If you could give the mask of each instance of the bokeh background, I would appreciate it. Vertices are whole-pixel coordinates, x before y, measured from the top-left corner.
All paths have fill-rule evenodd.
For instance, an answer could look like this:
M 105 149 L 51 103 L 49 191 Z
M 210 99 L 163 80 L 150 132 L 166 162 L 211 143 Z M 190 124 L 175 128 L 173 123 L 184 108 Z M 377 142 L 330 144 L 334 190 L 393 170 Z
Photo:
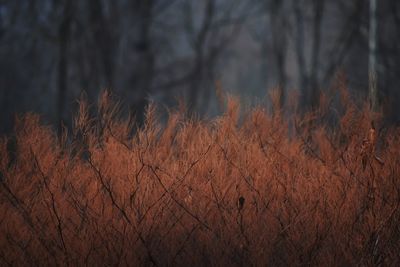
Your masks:
M 84 91 L 89 101 L 96 101 L 100 90 L 110 89 L 122 99 L 125 110 L 135 113 L 139 124 L 143 119 L 143 112 L 148 101 L 154 101 L 164 107 L 176 106 L 178 99 L 183 99 L 191 112 L 205 116 L 212 116 L 218 113 L 218 104 L 215 87 L 220 86 L 225 90 L 241 95 L 250 104 L 266 95 L 271 88 L 280 88 L 283 105 L 290 90 L 299 90 L 301 97 L 301 105 L 306 108 L 317 104 L 319 91 L 331 88 L 340 72 L 347 77 L 350 92 L 356 97 L 368 96 L 368 68 L 371 51 L 369 44 L 371 15 L 370 1 L 364 0 L 119 0 L 0 0 L 0 132 L 4 133 L 12 129 L 15 114 L 33 111 L 42 114 L 46 121 L 56 126 L 60 120 L 69 125 L 77 100 Z M 380 104 L 392 124 L 400 121 L 400 0 L 378 1 L 375 9 L 377 30 L 375 39 L 377 44 L 376 55 L 377 93 Z

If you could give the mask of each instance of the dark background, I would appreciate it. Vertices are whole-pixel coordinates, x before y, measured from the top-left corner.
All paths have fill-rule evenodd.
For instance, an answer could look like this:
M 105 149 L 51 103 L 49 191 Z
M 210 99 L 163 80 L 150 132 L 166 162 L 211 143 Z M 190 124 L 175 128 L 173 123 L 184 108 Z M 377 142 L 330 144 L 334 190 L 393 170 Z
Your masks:
M 338 72 L 344 73 L 348 80 L 349 88 L 354 96 L 362 98 L 368 96 L 368 72 L 369 0 L 110 0 L 0 0 L 0 133 L 11 130 L 15 114 L 31 111 L 42 114 L 46 121 L 55 125 L 61 120 L 69 125 L 78 97 L 85 91 L 89 101 L 96 101 L 99 91 L 109 88 L 122 99 L 125 109 L 135 113 L 139 124 L 143 118 L 143 110 L 150 99 L 166 107 L 176 105 L 178 98 L 184 99 L 191 112 L 205 116 L 214 116 L 218 111 L 215 89 L 217 81 L 228 91 L 241 95 L 246 103 L 254 103 L 256 98 L 262 97 L 272 88 L 279 86 L 283 105 L 290 90 L 297 89 L 301 92 L 301 103 L 304 108 L 315 106 L 318 101 L 319 90 L 327 90 L 335 82 Z M 395 124 L 400 121 L 400 1 L 396 0 L 377 1 L 377 56 L 378 98 L 388 119 Z

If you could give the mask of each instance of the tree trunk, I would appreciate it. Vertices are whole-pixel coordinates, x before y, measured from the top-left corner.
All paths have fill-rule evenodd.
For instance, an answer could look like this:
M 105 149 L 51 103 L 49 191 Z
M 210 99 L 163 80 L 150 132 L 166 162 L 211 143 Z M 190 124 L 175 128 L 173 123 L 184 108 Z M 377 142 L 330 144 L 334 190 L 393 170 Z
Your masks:
M 286 76 L 286 70 L 285 72 L 286 64 L 286 50 L 287 44 L 285 15 L 283 9 L 283 1 L 279 0 L 275 0 L 271 3 L 270 12 L 270 19 L 272 35 L 273 40 L 272 40 L 274 63 L 275 67 L 278 78 L 279 98 L 279 103 L 281 109 L 284 106 L 285 100 Z
M 319 90 L 318 73 L 319 59 L 321 39 L 321 26 L 323 15 L 325 0 L 313 0 L 313 10 L 314 14 L 313 23 L 313 29 L 312 50 L 311 59 L 310 82 L 310 97 L 309 101 L 313 109 L 317 108 L 319 104 L 320 88 Z
M 309 93 L 308 90 L 308 78 L 306 66 L 304 43 L 305 41 L 304 34 L 305 36 L 304 27 L 304 20 L 301 8 L 299 1 L 294 1 L 294 8 L 296 28 L 296 50 L 298 67 L 300 86 L 302 93 L 302 100 L 304 107 L 308 106 Z
M 114 57 L 115 43 L 114 32 L 111 32 L 111 26 L 115 27 L 117 29 L 119 25 L 112 25 L 108 22 L 103 13 L 104 13 L 102 3 L 102 1 L 98 0 L 90 0 L 90 16 L 91 28 L 93 32 L 94 43 L 95 43 L 99 53 L 95 55 L 98 56 L 101 61 L 102 69 L 105 81 L 105 85 L 108 89 L 114 87 Z M 98 60 L 96 57 L 95 62 Z
M 377 95 L 377 71 L 376 67 L 377 49 L 377 0 L 370 0 L 370 4 L 369 15 L 370 15 L 369 22 L 370 20 L 369 27 L 369 60 L 368 64 L 369 74 L 369 94 L 370 106 L 372 110 L 376 110 L 378 106 Z
M 70 37 L 70 31 L 72 12 L 72 1 L 66 0 L 64 4 L 63 18 L 59 26 L 58 34 L 59 44 L 59 50 L 58 73 L 58 78 L 57 82 L 58 86 L 57 99 L 56 101 L 57 105 L 56 109 L 57 111 L 57 119 L 58 131 L 61 135 L 63 120 L 64 120 L 65 104 L 68 88 L 68 44 Z
M 206 79 L 206 72 L 205 68 L 212 66 L 205 66 L 205 63 L 209 60 L 213 60 L 208 58 L 209 54 L 205 52 L 206 48 L 206 42 L 211 30 L 212 24 L 214 19 L 215 11 L 215 2 L 212 0 L 207 0 L 205 4 L 204 11 L 204 17 L 202 22 L 201 27 L 198 32 L 195 36 L 194 44 L 195 56 L 195 61 L 194 66 L 192 72 L 192 76 L 190 84 L 189 101 L 189 105 L 188 110 L 189 114 L 193 115 L 198 108 L 198 102 L 199 94 L 201 90 L 206 90 L 209 88 L 203 88 L 208 85 L 205 83 Z M 195 20 L 192 16 L 191 20 Z
M 135 114 L 138 125 L 142 125 L 144 121 L 144 112 L 148 102 L 147 98 L 152 88 L 152 84 L 154 77 L 154 68 L 155 60 L 150 32 L 152 24 L 154 1 L 152 0 L 142 0 L 135 3 L 132 7 L 136 9 L 137 15 L 136 21 L 139 25 L 138 32 L 138 39 L 135 44 L 135 51 L 138 57 L 138 64 L 133 76 L 135 88 L 133 104 L 131 108 L 132 112 Z

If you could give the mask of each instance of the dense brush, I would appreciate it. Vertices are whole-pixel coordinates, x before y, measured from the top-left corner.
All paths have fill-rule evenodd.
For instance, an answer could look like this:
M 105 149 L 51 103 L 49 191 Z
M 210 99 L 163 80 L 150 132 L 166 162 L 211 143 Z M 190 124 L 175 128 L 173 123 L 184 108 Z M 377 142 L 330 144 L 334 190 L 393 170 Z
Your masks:
M 342 92 L 341 108 L 335 109 L 335 119 L 324 120 L 331 117 L 333 101 L 320 98 L 326 105 L 314 112 L 303 115 L 288 115 L 275 108 L 271 113 L 258 106 L 246 114 L 241 114 L 238 100 L 227 98 L 226 113 L 212 121 L 192 120 L 177 112 L 171 112 L 168 122 L 162 124 L 157 120 L 155 106 L 148 106 L 144 127 L 135 128 L 118 114 L 118 105 L 112 102 L 108 94 L 101 98 L 97 112 L 90 112 L 86 103 L 82 102 L 72 132 L 58 137 L 50 127 L 43 126 L 36 115 L 29 114 L 17 121 L 14 135 L 0 139 L 0 262 L 4 265 L 149 265 L 251 265 L 284 266 L 307 265 L 336 266 L 400 265 L 400 233 L 400 130 L 394 127 L 383 130 L 376 116 L 365 107 L 356 105 Z

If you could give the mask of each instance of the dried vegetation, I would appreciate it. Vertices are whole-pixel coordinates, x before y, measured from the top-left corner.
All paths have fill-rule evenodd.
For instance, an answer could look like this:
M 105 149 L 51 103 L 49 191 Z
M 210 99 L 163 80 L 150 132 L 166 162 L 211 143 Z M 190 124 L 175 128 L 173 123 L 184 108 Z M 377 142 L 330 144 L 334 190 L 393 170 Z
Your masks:
M 304 115 L 284 116 L 277 108 L 271 113 L 258 106 L 241 116 L 238 100 L 227 98 L 225 114 L 212 121 L 201 121 L 186 118 L 181 112 L 171 112 L 167 124 L 159 123 L 154 105 L 148 108 L 145 124 L 141 129 L 132 129 L 132 124 L 118 115 L 118 106 L 106 92 L 93 112 L 83 100 L 71 132 L 58 137 L 50 127 L 43 126 L 36 115 L 28 114 L 17 121 L 14 135 L 0 140 L 0 265 L 132 265 L 219 265 L 224 266 L 239 265 L 284 266 L 307 265 L 338 266 L 399 265 L 400 235 L 400 129 L 394 127 L 382 128 L 378 118 L 366 108 L 355 105 L 342 89 L 340 104 L 334 109 L 331 99 L 321 98 L 323 104 L 318 111 Z

